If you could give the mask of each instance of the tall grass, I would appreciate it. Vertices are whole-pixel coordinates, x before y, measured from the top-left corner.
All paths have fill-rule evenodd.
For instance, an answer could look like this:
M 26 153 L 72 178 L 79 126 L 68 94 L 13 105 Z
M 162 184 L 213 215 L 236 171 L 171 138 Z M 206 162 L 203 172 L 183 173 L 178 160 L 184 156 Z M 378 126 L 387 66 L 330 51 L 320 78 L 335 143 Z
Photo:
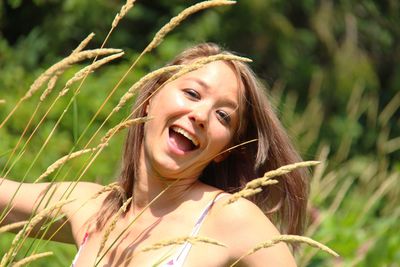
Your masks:
M 400 259 L 399 253 L 392 248 L 400 242 L 396 234 L 396 222 L 400 219 L 399 196 L 400 190 L 396 185 L 400 179 L 398 170 L 390 164 L 390 155 L 400 148 L 399 137 L 390 137 L 391 127 L 389 123 L 400 106 L 400 93 L 383 107 L 377 107 L 377 96 L 368 94 L 360 83 L 355 85 L 346 107 L 348 125 L 359 125 L 360 119 L 366 120 L 379 137 L 370 145 L 371 152 L 364 155 L 353 155 L 352 148 L 363 135 L 354 137 L 350 131 L 341 133 L 338 146 L 333 147 L 323 133 L 326 126 L 324 104 L 320 100 L 322 75 L 316 72 L 310 86 L 307 106 L 303 109 L 297 106 L 298 95 L 285 89 L 282 83 L 275 83 L 270 92 L 280 110 L 282 118 L 307 158 L 315 159 L 321 162 L 315 169 L 311 182 L 310 222 L 305 235 L 331 247 L 342 256 L 338 259 L 303 246 L 297 256 L 300 266 L 327 265 L 352 266 L 373 261 L 375 253 L 381 253 L 382 242 L 387 246 L 387 266 L 397 266 L 394 259 Z M 129 113 L 124 106 L 125 102 L 130 101 L 143 79 L 134 84 L 130 77 L 141 77 L 133 72 L 145 55 L 155 49 L 170 32 L 190 15 L 203 9 L 224 5 L 232 5 L 235 1 L 205 1 L 184 10 L 163 27 L 145 49 L 129 64 L 122 62 L 119 71 L 103 70 L 102 75 L 113 74 L 114 87 L 102 89 L 101 76 L 93 78 L 88 74 L 99 72 L 98 67 L 106 68 L 109 61 L 123 56 L 120 50 L 112 50 L 113 56 L 99 59 L 99 54 L 92 54 L 93 62 L 82 69 L 74 65 L 76 61 L 61 61 L 43 73 L 26 94 L 15 101 L 0 101 L 0 107 L 8 111 L 1 114 L 0 134 L 3 141 L 0 145 L 0 162 L 1 176 L 32 182 L 42 180 L 54 182 L 67 179 L 77 181 L 85 179 L 106 184 L 111 182 L 118 156 L 106 165 L 104 158 L 110 161 L 110 155 L 120 155 L 121 138 L 114 135 L 128 123 Z M 11 262 L 35 260 L 51 254 L 42 251 L 53 250 L 55 255 L 47 259 L 47 265 L 58 266 L 68 265 L 76 251 L 74 247 L 66 245 L 50 245 L 39 236 L 35 241 L 0 232 L 0 255 L 4 255 L 4 267 Z M 66 120 L 74 120 L 70 107 L 74 103 L 79 107 L 82 95 L 100 95 L 89 108 L 88 115 L 79 115 L 80 128 L 85 128 L 75 136 L 75 141 L 60 142 L 69 139 L 61 129 L 67 125 Z M 115 18 L 108 34 L 99 49 L 103 49 L 119 22 L 133 6 L 134 1 L 127 1 Z M 97 260 L 97 264 L 116 242 L 105 235 Z M 256 193 L 272 181 L 267 174 L 267 180 L 253 188 L 251 192 L 243 191 L 241 196 Z M 290 242 L 291 238 L 284 236 L 260 245 L 259 249 L 284 241 Z M 77 56 L 94 36 L 90 35 L 69 56 Z M 324 29 L 317 29 L 327 44 L 332 43 Z M 18 139 L 9 135 L 6 126 L 19 132 Z M 38 100 L 35 94 L 46 82 L 46 88 Z M 371 220 L 378 220 L 384 218 L 383 223 L 371 224 Z M 330 46 L 329 50 L 332 54 L 340 47 Z M 293 242 L 309 240 L 301 237 L 292 239 Z M 32 217 L 26 228 L 38 219 Z M 50 90 L 60 90 L 57 96 Z M 0 222 L 4 217 L 6 210 L 1 213 Z M 176 242 L 165 242 L 160 244 L 176 244 Z M 392 239 L 392 244 L 384 242 Z
M 350 130 L 342 132 L 338 137 L 339 145 L 335 147 L 330 144 L 330 140 L 324 139 L 322 133 L 325 127 L 330 127 L 325 119 L 327 115 L 320 98 L 322 82 L 313 80 L 310 85 L 309 101 L 303 112 L 296 112 L 298 95 L 292 92 L 285 94 L 281 83 L 277 83 L 272 89 L 272 96 L 281 108 L 282 118 L 297 141 L 303 153 L 309 153 L 315 150 L 317 154 L 312 157 L 322 162 L 315 169 L 311 182 L 310 222 L 305 235 L 316 239 L 334 248 L 342 256 L 338 259 L 327 257 L 307 248 L 298 255 L 299 266 L 312 266 L 320 264 L 330 266 L 399 266 L 400 254 L 396 248 L 400 242 L 400 237 L 396 234 L 400 212 L 399 205 L 400 201 L 399 188 L 400 174 L 397 166 L 392 164 L 391 154 L 399 149 L 397 142 L 398 137 L 390 137 L 390 133 L 393 129 L 389 122 L 395 119 L 396 111 L 400 109 L 399 93 L 384 106 L 379 108 L 376 104 L 380 101 L 377 96 L 369 93 L 359 84 L 355 84 L 350 97 L 346 106 L 347 116 L 347 125 L 360 125 L 360 120 L 367 120 L 368 124 L 362 129 L 363 134 L 356 136 Z M 366 153 L 362 154 L 352 154 L 352 147 L 359 145 L 362 139 L 375 132 L 377 138 L 371 142 Z M 315 75 L 316 79 L 320 79 L 320 75 Z

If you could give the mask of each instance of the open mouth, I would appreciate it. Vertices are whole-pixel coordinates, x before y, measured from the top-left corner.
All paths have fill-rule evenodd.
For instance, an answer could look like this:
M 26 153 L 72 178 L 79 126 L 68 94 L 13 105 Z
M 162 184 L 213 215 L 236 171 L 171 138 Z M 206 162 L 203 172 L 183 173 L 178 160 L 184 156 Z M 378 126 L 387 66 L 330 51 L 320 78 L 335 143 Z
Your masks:
M 199 142 L 197 138 L 185 130 L 181 128 L 176 126 L 172 126 L 169 130 L 169 136 L 172 143 L 176 148 L 184 152 L 192 151 L 198 148 L 199 146 Z

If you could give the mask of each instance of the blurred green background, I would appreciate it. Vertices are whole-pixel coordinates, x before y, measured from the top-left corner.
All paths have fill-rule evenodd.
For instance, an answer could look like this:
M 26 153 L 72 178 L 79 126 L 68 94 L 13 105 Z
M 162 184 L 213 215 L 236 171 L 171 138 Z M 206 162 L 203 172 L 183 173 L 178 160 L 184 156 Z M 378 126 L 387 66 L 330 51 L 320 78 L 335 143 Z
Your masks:
M 0 173 L 14 179 L 33 181 L 54 161 L 74 150 L 82 149 L 130 85 L 149 71 L 161 66 L 173 58 L 176 53 L 192 44 L 207 41 L 215 42 L 230 50 L 253 59 L 252 67 L 266 85 L 279 115 L 305 160 L 318 159 L 323 163 L 314 169 L 311 181 L 310 222 L 305 234 L 333 248 L 342 256 L 337 259 L 304 245 L 297 254 L 299 266 L 400 266 L 400 188 L 399 184 L 400 156 L 400 2 L 396 0 L 364 1 L 341 0 L 333 1 L 301 0 L 243 0 L 231 7 L 220 7 L 193 15 L 175 29 L 156 50 L 145 56 L 117 89 L 105 106 L 88 126 L 90 122 L 109 93 L 158 30 L 172 17 L 196 1 L 159 0 L 139 1 L 113 32 L 105 47 L 122 48 L 125 52 L 124 57 L 99 69 L 85 80 L 80 93 L 74 97 L 72 92 L 59 100 L 49 109 L 56 96 L 55 92 L 42 104 L 33 118 L 33 125 L 37 124 L 46 112 L 50 110 L 39 130 L 25 147 L 21 145 L 14 156 L 10 156 L 39 102 L 40 91 L 22 105 L 0 131 Z M 96 34 L 88 48 L 98 48 L 108 33 L 111 23 L 124 1 L 99 0 L 93 1 L 65 0 L 5 0 L 0 3 L 0 123 L 4 119 L 38 76 L 49 67 L 66 56 L 92 31 Z M 82 179 L 106 184 L 112 182 L 118 173 L 124 134 L 117 135 Z M 54 251 L 55 255 L 36 262 L 31 266 L 68 266 L 77 250 L 74 246 L 50 242 L 29 240 L 16 258 L 21 258 L 33 252 Z M 70 160 L 57 175 L 46 179 L 74 180 L 88 157 Z M 97 144 L 101 136 L 129 113 L 128 106 L 110 118 L 92 143 Z M 65 82 L 84 65 L 74 65 L 62 75 L 54 91 L 62 89 Z M 3 233 L 0 237 L 0 256 L 7 251 L 13 236 Z M 68 105 L 68 110 L 57 125 L 54 135 L 42 151 L 41 146 Z M 33 132 L 34 126 L 29 126 L 23 141 Z M 77 89 L 78 83 L 70 89 Z

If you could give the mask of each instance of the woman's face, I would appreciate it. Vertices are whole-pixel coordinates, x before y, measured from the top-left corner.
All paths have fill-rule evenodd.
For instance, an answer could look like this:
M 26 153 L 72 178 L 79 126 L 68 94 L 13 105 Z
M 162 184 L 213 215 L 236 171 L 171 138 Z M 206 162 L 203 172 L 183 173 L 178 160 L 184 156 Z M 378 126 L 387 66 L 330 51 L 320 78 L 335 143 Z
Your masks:
M 147 108 L 147 115 L 154 118 L 145 124 L 144 131 L 144 159 L 148 170 L 164 178 L 197 178 L 211 160 L 222 160 L 222 156 L 218 154 L 229 146 L 238 124 L 239 117 L 238 110 L 239 82 L 232 68 L 226 62 L 218 61 L 206 65 L 200 69 L 189 73 L 166 85 L 157 92 L 151 99 Z

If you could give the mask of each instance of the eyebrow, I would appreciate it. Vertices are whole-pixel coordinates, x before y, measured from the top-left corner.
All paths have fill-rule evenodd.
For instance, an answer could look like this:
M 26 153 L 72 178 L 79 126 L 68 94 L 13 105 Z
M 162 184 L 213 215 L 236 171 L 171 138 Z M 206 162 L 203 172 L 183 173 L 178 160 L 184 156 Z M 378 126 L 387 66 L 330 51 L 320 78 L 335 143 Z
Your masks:
M 200 79 L 195 77 L 191 77 L 186 79 L 189 80 L 193 81 L 197 83 L 201 86 L 206 89 L 209 89 L 210 87 L 207 83 Z M 229 99 L 226 99 L 224 102 L 229 106 L 235 110 L 234 112 L 238 110 L 239 104 L 234 102 Z
M 192 77 L 188 78 L 187 79 L 187 80 L 191 80 L 196 82 L 197 83 L 201 86 L 207 89 L 211 88 L 210 87 L 207 83 L 202 80 L 198 78 Z

